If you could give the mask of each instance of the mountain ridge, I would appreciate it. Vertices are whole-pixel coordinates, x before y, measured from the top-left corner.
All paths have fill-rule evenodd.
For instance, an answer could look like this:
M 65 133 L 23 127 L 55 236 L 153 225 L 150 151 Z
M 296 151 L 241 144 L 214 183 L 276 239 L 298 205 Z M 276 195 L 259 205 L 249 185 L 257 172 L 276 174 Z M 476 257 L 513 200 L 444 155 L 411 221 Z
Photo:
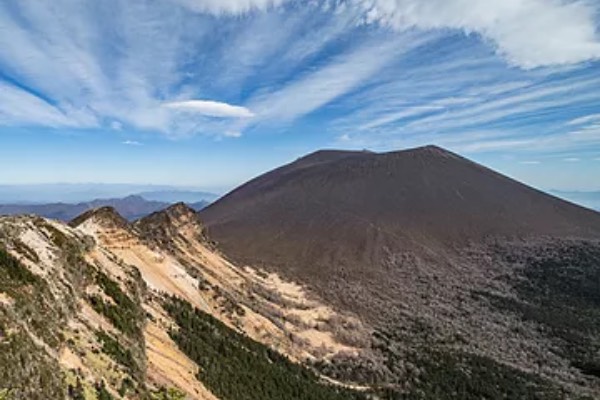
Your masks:
M 31 400 L 52 398 L 81 399 L 175 400 L 180 398 L 209 400 L 352 399 L 478 400 L 485 397 L 545 400 L 596 398 L 600 393 L 600 298 L 595 284 L 600 281 L 600 238 L 596 232 L 596 214 L 538 192 L 436 146 L 386 154 L 328 151 L 313 153 L 245 184 L 200 214 L 181 202 L 131 222 L 110 205 L 86 211 L 67 224 L 35 216 L 0 217 L 0 394 Z M 226 207 L 217 214 L 220 229 L 237 227 L 242 233 L 226 246 L 215 233 L 214 209 Z M 236 256 L 236 252 L 258 251 L 247 258 Z M 542 213 L 517 221 L 532 210 Z M 503 211 L 509 222 L 497 220 Z M 515 203 L 524 208 L 512 213 Z
M 343 385 L 324 381 L 302 362 L 308 359 L 321 359 L 341 351 L 358 351 L 355 345 L 347 345 L 335 336 L 327 321 L 352 321 L 305 294 L 302 289 L 273 275 L 264 275 L 251 268 L 240 268 L 228 262 L 205 242 L 195 212 L 184 204 L 176 204 L 136 224 L 125 220 L 113 207 L 103 207 L 85 212 L 68 225 L 36 216 L 0 216 L 0 393 L 13 399 L 46 400 L 48 395 L 58 399 L 168 399 L 237 400 L 239 392 L 256 394 L 262 398 L 277 399 L 300 393 L 307 398 L 342 399 L 354 398 L 359 393 L 347 392 Z M 226 370 L 231 366 L 254 379 L 237 382 Z M 212 366 L 208 374 L 199 372 L 209 356 Z M 196 353 L 198 346 L 208 346 L 203 354 Z M 285 379 L 275 387 L 271 379 Z M 221 352 L 219 346 L 227 346 L 227 353 Z M 191 317 L 195 325 L 186 325 Z

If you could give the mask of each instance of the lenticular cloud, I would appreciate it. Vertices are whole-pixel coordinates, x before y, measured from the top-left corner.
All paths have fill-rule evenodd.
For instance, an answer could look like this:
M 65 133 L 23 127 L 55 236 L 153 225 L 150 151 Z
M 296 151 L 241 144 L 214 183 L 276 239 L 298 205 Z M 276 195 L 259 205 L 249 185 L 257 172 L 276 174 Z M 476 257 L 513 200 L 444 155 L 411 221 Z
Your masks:
M 226 103 L 202 100 L 190 100 L 186 101 L 170 102 L 162 105 L 166 108 L 179 111 L 197 113 L 201 115 L 212 117 L 231 118 L 249 118 L 255 115 L 248 109 L 244 107 L 232 105 Z

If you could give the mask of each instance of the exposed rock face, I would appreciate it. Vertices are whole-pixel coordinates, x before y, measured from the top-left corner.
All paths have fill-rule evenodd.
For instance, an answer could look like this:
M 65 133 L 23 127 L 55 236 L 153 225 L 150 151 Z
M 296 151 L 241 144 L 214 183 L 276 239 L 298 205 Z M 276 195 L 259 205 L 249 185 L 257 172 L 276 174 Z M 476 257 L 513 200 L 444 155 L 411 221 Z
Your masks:
M 79 398 L 94 399 L 104 391 L 115 398 L 146 399 L 153 393 L 159 397 L 163 387 L 179 391 L 191 399 L 216 399 L 214 389 L 225 390 L 223 399 L 228 400 L 237 388 L 228 387 L 235 377 L 227 377 L 226 383 L 211 377 L 207 385 L 199 374 L 198 357 L 173 336 L 183 319 L 173 320 L 174 309 L 166 307 L 175 301 L 225 325 L 213 327 L 227 337 L 232 347 L 243 337 L 230 333 L 237 332 L 266 345 L 263 351 L 270 347 L 297 361 L 324 359 L 340 352 L 359 354 L 357 343 L 346 344 L 339 336 L 344 327 L 328 324 L 330 320 L 352 322 L 353 329 L 362 325 L 350 316 L 343 317 L 307 294 L 303 289 L 274 275 L 259 274 L 255 269 L 237 267 L 212 250 L 202 237 L 202 228 L 194 211 L 180 203 L 134 224 L 130 224 L 110 207 L 92 210 L 75 219 L 70 225 L 31 216 L 0 218 L 0 375 L 0 395 L 5 388 L 16 399 Z M 336 399 L 338 389 L 332 389 L 311 378 L 306 381 L 306 387 L 331 393 Z M 13 367 L 15 360 L 24 360 L 19 368 Z M 283 365 L 280 371 L 290 371 Z
M 76 227 L 86 222 L 90 221 L 93 223 L 98 224 L 107 228 L 113 228 L 128 229 L 129 225 L 128 221 L 119 214 L 114 207 L 108 206 L 92 209 L 73 219 L 69 224 L 71 227 Z
M 183 203 L 178 203 L 163 210 L 154 213 L 135 222 L 134 227 L 139 233 L 141 237 L 150 243 L 162 248 L 176 251 L 177 247 L 175 241 L 180 240 L 186 240 L 182 235 L 190 234 L 193 240 L 204 241 L 203 232 L 203 227 L 195 210 Z

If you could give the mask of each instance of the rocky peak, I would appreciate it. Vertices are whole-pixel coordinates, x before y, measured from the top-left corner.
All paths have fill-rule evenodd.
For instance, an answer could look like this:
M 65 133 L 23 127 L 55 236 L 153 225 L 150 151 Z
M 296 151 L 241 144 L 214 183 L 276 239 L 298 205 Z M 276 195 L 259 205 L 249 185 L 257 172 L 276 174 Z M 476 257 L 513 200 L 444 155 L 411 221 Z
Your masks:
M 72 220 L 69 224 L 70 226 L 75 227 L 79 226 L 88 221 L 92 220 L 96 223 L 106 227 L 110 227 L 129 228 L 129 224 L 127 220 L 120 215 L 114 207 L 108 206 L 90 209 Z
M 198 223 L 196 211 L 184 203 L 180 202 L 172 205 L 160 211 L 158 211 L 136 221 L 135 226 L 140 230 L 145 232 L 153 230 L 160 227 L 167 228 L 176 228 L 189 223 Z
M 154 213 L 135 222 L 134 226 L 141 237 L 164 248 L 169 249 L 174 245 L 175 238 L 192 232 L 194 236 L 203 237 L 203 227 L 199 220 L 196 211 L 184 203 L 179 202 L 165 209 Z
M 166 214 L 172 219 L 177 220 L 193 220 L 197 218 L 196 211 L 186 204 L 186 203 L 180 202 L 170 206 L 162 211 Z

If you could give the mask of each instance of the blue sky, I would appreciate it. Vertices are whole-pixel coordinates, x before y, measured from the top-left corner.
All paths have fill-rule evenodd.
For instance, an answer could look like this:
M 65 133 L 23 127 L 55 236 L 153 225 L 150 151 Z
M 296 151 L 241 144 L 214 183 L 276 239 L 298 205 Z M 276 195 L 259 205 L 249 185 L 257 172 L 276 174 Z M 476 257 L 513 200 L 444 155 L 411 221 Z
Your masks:
M 388 151 L 436 143 L 542 189 L 599 190 L 600 182 L 600 5 L 597 1 L 523 0 L 152 0 L 55 1 L 7 0 L 0 2 L 0 184 L 70 182 L 143 183 L 193 186 L 223 192 L 258 174 L 319 148 L 364 149 Z

